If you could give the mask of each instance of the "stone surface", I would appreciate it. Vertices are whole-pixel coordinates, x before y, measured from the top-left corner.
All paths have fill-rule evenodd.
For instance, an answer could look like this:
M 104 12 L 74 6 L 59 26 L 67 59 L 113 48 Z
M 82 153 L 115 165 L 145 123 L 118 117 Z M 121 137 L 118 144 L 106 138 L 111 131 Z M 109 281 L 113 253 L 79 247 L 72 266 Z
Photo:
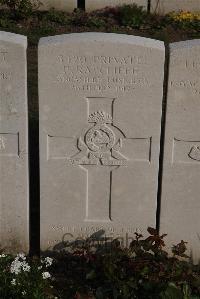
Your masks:
M 167 233 L 168 245 L 177 244 L 182 239 L 189 242 L 189 253 L 197 260 L 200 256 L 200 202 L 199 198 L 200 190 L 199 178 L 200 170 L 200 108 L 200 40 L 195 40 L 170 44 L 170 50 L 169 87 L 168 91 L 165 142 L 164 162 L 161 213 L 161 231 Z
M 151 11 L 153 12 L 155 11 L 161 14 L 167 13 L 169 12 L 182 10 L 187 11 L 200 11 L 200 0 L 158 0 L 151 0 Z
M 1 247 L 5 247 L 10 252 L 28 251 L 29 245 L 29 200 L 28 167 L 28 136 L 27 113 L 27 78 L 26 55 L 27 41 L 26 37 L 5 32 L 0 32 L 0 241 Z
M 146 10 L 147 6 L 148 0 L 85 0 L 85 3 L 86 11 L 90 11 L 103 8 L 107 6 L 114 6 L 126 4 L 136 4 L 140 6 L 143 6 Z
M 39 44 L 39 91 L 40 113 L 40 158 L 41 180 L 41 249 L 52 248 L 63 240 L 74 239 L 81 236 L 85 237 L 99 231 L 105 231 L 107 236 L 111 238 L 121 236 L 125 245 L 137 229 L 141 231 L 146 229 L 148 225 L 155 226 L 158 167 L 159 153 L 163 76 L 165 50 L 163 42 L 137 37 L 116 34 L 94 33 L 81 33 L 42 38 Z
M 56 10 L 67 11 L 73 11 L 76 7 L 77 9 L 77 0 L 41 0 L 39 1 L 43 4 L 40 6 L 40 10 L 49 10 L 51 8 L 55 8 Z

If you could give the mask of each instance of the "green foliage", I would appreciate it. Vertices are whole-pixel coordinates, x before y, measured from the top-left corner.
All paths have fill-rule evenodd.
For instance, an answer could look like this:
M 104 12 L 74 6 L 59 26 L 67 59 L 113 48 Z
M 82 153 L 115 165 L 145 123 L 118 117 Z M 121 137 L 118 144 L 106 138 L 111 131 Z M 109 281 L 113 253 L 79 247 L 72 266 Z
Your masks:
M 115 7 L 109 7 L 89 13 L 77 9 L 71 13 L 64 12 L 51 9 L 48 11 L 40 11 L 36 10 L 37 5 L 39 0 L 18 0 L 0 0 L 0 4 L 4 4 L 4 9 L 0 10 L 0 30 L 15 32 L 15 33 L 27 35 L 29 40 L 29 45 L 33 46 L 37 45 L 39 38 L 43 36 L 67 33 L 89 31 L 99 31 L 126 34 L 140 35 L 156 39 L 164 40 L 167 43 L 171 41 L 178 41 L 183 39 L 200 38 L 200 18 L 198 13 L 187 13 L 171 14 L 164 16 L 158 16 L 158 15 L 145 12 L 142 8 L 135 5 L 127 5 Z
M 132 4 L 134 5 L 124 5 L 120 7 L 119 8 L 119 18 L 122 25 L 127 26 L 138 29 L 142 27 L 142 25 L 144 25 L 147 20 L 146 21 L 148 14 L 143 9 L 143 7 Z
M 54 23 L 64 25 L 70 24 L 71 20 L 70 16 L 66 13 L 62 11 L 58 11 L 53 8 L 48 11 L 47 12 L 47 13 L 43 15 L 43 20 L 45 20 L 45 21 Z
M 0 27 L 6 28 L 7 30 L 11 28 L 13 23 L 13 20 L 10 18 L 9 13 L 8 11 L 1 11 L 0 18 Z
M 170 13 L 165 17 L 173 24 L 173 26 L 183 30 L 193 30 L 199 32 L 200 32 L 200 12 L 193 13 L 191 12 L 185 11 L 181 11 L 177 13 L 174 12 Z
M 2 254 L 0 257 L 0 298 L 3 299 L 42 299 L 53 298 L 52 291 L 50 285 L 50 279 L 51 277 L 47 269 L 50 265 L 43 260 L 35 259 L 30 260 L 23 254 L 18 254 L 15 258 L 9 255 Z
M 101 28 L 106 26 L 106 22 L 102 19 L 98 17 L 94 16 L 89 16 L 91 17 L 88 17 L 86 24 L 88 27 L 92 27 Z
M 85 26 L 88 18 L 88 14 L 83 11 L 83 10 L 78 9 L 74 11 L 71 15 L 71 25 L 80 27 L 81 26 Z
M 50 24 L 54 23 L 59 24 L 63 26 L 65 25 L 80 26 L 94 27 L 98 28 L 103 27 L 105 26 L 105 22 L 101 17 L 93 15 L 89 15 L 82 10 L 76 9 L 71 15 L 61 11 L 57 11 L 54 9 L 50 9 L 47 13 L 43 15 L 43 21 L 45 21 Z
M 82 239 L 74 241 L 57 244 L 53 252 L 45 253 L 52 257 L 34 258 L 29 258 L 22 254 L 18 254 L 15 258 L 9 255 L 0 254 L 0 299 L 7 299 L 102 299 L 200 299 L 200 265 L 195 265 L 187 261 L 186 248 L 184 240 L 173 247 L 171 256 L 164 249 L 165 246 L 164 239 L 166 235 L 159 235 L 155 228 L 148 228 L 149 236 L 145 238 L 140 234 L 136 233 L 128 248 L 121 248 L 119 239 L 111 240 L 105 240 L 104 231 L 100 231 L 94 234 L 85 240 Z
M 164 249 L 165 244 L 164 239 L 166 235 L 158 235 L 157 230 L 148 227 L 149 237 L 143 239 L 142 235 L 135 233 L 135 238 L 131 243 L 129 248 L 122 249 L 118 240 L 104 243 L 106 244 L 101 243 L 101 235 L 96 239 L 92 236 L 84 241 L 78 240 L 72 244 L 64 243 L 63 251 L 55 256 L 55 260 L 53 274 L 55 278 L 55 289 L 59 289 L 60 279 L 62 277 L 64 288 L 60 289 L 59 298 L 125 299 L 200 299 L 200 268 L 188 262 L 187 260 L 185 243 L 182 241 L 173 247 L 173 252 L 170 257 Z
M 34 10 L 36 10 L 41 4 L 39 0 L 0 0 L 0 4 L 5 6 L 5 7 L 9 9 L 13 17 L 18 19 L 21 18 L 25 18 L 30 17 Z

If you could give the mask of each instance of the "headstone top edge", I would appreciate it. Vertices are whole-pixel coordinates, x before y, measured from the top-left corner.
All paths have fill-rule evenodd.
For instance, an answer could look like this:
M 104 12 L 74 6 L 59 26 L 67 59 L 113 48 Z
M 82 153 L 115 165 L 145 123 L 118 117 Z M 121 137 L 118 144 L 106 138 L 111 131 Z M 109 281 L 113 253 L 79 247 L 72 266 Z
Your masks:
M 88 32 L 85 32 L 81 33 L 75 33 L 58 35 L 45 37 L 41 38 L 39 42 L 39 47 L 51 45 L 49 44 L 61 44 L 69 41 L 74 42 L 82 41 L 89 42 L 102 42 L 125 43 L 131 45 L 135 45 L 162 50 L 165 50 L 164 42 L 157 40 L 138 36 L 134 36 L 125 34 L 107 33 Z
M 169 47 L 171 51 L 173 51 L 186 48 L 191 48 L 196 47 L 194 46 L 200 47 L 200 39 L 192 39 L 194 40 L 179 41 L 181 42 L 170 43 Z
M 27 48 L 27 37 L 23 35 L 13 33 L 2 31 L 0 31 L 0 41 L 10 42 L 14 44 L 19 44 L 23 46 L 25 48 Z

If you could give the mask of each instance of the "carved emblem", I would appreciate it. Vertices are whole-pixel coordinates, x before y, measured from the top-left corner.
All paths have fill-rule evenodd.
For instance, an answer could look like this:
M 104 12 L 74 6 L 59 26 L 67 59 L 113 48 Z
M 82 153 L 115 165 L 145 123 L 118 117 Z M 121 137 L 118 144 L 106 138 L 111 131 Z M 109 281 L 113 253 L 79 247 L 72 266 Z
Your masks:
M 119 152 L 122 147 L 122 138 L 117 137 L 123 134 L 118 128 L 114 127 L 112 123 L 113 121 L 112 116 L 107 113 L 103 111 L 98 111 L 89 115 L 88 119 L 88 123 L 95 123 L 92 127 L 87 130 L 83 137 L 79 137 L 77 145 L 79 152 L 69 159 L 72 164 L 81 165 L 110 165 L 114 166 L 120 165 L 124 165 L 127 159 Z
M 193 160 L 200 161 L 200 147 L 196 145 L 192 147 L 188 155 L 190 159 L 191 158 Z

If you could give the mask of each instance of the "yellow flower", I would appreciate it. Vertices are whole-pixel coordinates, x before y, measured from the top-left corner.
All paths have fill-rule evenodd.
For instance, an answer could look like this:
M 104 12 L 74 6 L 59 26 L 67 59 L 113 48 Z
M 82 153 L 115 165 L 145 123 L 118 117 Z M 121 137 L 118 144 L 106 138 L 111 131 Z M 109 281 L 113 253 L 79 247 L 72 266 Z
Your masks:
M 181 11 L 177 13 L 173 12 L 170 15 L 171 18 L 175 21 L 181 22 L 184 21 L 194 21 L 198 20 L 199 22 L 200 18 L 200 12 L 196 12 L 194 13 L 187 11 Z

